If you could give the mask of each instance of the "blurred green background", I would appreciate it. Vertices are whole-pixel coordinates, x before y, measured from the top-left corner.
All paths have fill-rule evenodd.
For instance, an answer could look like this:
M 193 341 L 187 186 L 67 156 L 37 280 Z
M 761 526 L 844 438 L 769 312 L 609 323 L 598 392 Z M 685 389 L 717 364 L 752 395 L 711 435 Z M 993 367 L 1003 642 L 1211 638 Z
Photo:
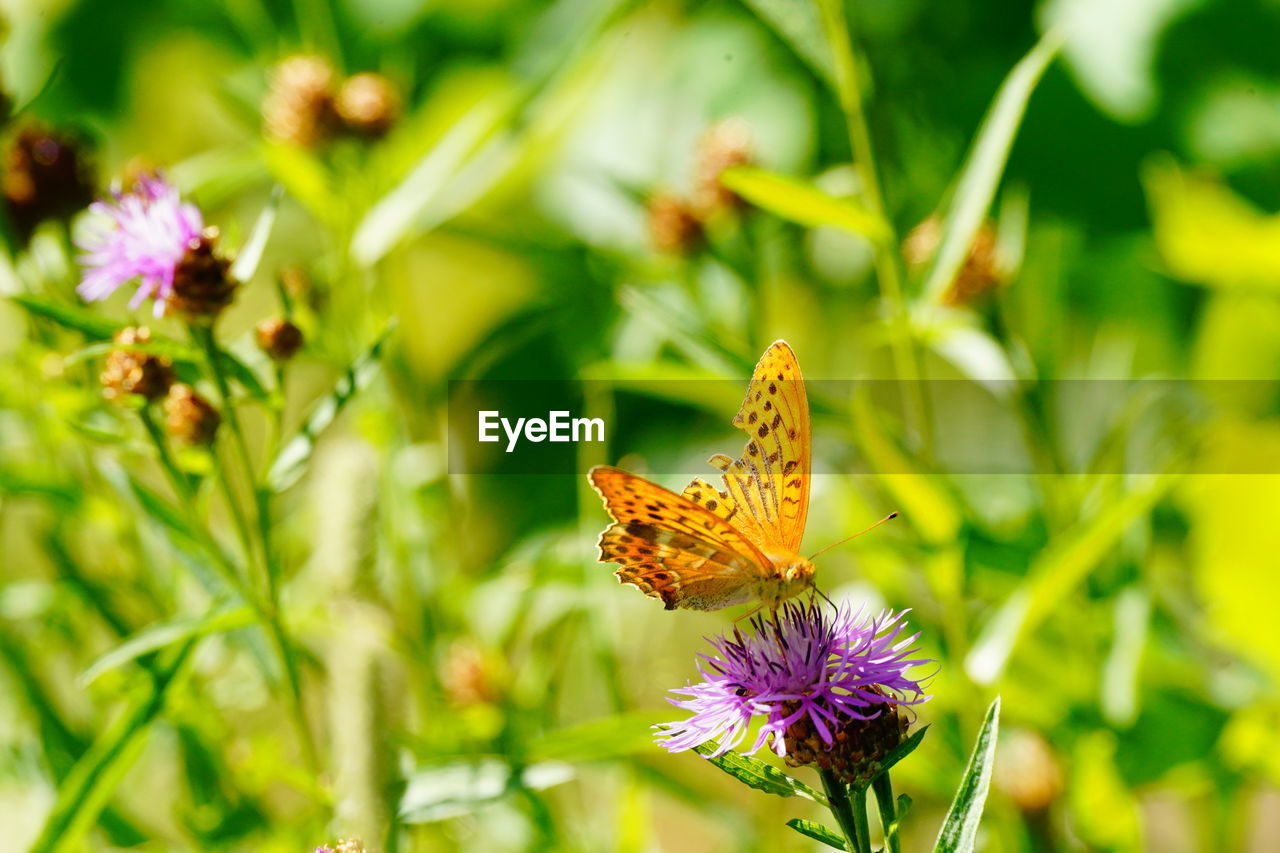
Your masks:
M 929 850 L 988 700 L 1003 695 L 1001 745 L 981 850 L 1274 850 L 1280 848 L 1280 393 L 1280 5 L 1262 0 L 1168 0 L 953 3 L 850 0 L 853 55 L 890 230 L 878 259 L 904 278 L 895 294 L 855 213 L 867 207 L 867 171 L 853 168 L 832 53 L 815 7 L 799 0 L 626 3 L 601 0 L 4 1 L 0 86 L 16 110 L 3 139 L 35 125 L 74 138 L 99 190 L 138 169 L 162 167 L 237 248 L 279 186 L 284 190 L 263 260 L 218 328 L 221 341 L 270 385 L 272 368 L 253 346 L 253 325 L 280 311 L 281 280 L 308 345 L 290 365 L 281 409 L 286 437 L 309 419 L 393 317 L 399 325 L 305 465 L 275 482 L 273 525 L 284 568 L 282 604 L 317 756 L 308 761 L 260 627 L 222 604 L 194 546 L 164 511 L 170 493 L 134 414 L 102 400 L 86 314 L 118 327 L 133 320 L 124 294 L 85 310 L 64 224 L 50 221 L 4 254 L 0 292 L 84 312 L 63 324 L 11 297 L 0 301 L 0 807 L 7 849 L 296 851 L 355 834 L 373 850 L 812 850 L 784 820 L 821 817 L 813 804 L 749 793 L 694 755 L 669 756 L 650 743 L 649 724 L 673 718 L 663 695 L 692 677 L 702 636 L 727 629 L 732 614 L 666 613 L 593 562 L 604 514 L 582 475 L 595 462 L 641 471 L 696 471 L 707 452 L 736 452 L 742 438 L 728 425 L 753 362 L 771 339 L 787 338 L 809 377 L 991 381 L 990 401 L 1017 427 L 1020 473 L 955 472 L 943 452 L 956 419 L 930 385 L 902 384 L 900 406 L 834 393 L 815 408 L 815 492 L 806 545 L 812 551 L 898 508 L 904 519 L 823 557 L 818 576 L 827 593 L 874 606 L 910 607 L 924 653 L 941 663 L 920 721 L 933 724 L 923 746 L 894 773 L 914 803 L 903 830 L 907 850 Z M 448 382 L 592 379 L 580 404 L 610 421 L 609 445 L 586 444 L 558 476 L 471 473 L 448 457 Z M 378 72 L 401 104 L 384 138 L 300 144 L 263 129 L 278 63 L 299 52 L 326 58 L 337 77 Z M 701 213 L 709 130 L 728 118 L 751 142 L 735 187 L 755 204 Z M 1191 422 L 1133 393 L 1119 406 L 1093 405 L 1079 380 L 1196 379 L 1208 402 Z M 962 271 L 974 289 L 960 294 L 929 258 L 930 229 L 953 235 L 965 204 L 980 238 Z M 270 402 L 240 394 L 255 462 L 274 454 Z M 156 709 L 125 753 L 95 764 L 131 712 L 155 698 Z M 199 636 L 184 676 L 159 686 L 152 656 Z M 226 504 L 214 490 L 203 501 L 217 537 L 233 542 Z M 504 407 L 537 409 L 538 384 L 504 383 Z M 957 440 L 989 456 L 1011 438 L 969 430 Z M 1043 44 L 1020 78 L 1009 73 L 1055 24 L 1064 40 Z M 1005 122 L 984 120 L 1007 78 Z

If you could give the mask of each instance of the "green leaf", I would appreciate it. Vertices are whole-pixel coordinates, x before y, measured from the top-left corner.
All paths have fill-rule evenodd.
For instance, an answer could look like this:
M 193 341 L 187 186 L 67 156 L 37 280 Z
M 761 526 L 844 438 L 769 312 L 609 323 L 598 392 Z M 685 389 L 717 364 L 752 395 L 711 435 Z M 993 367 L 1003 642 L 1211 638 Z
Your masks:
M 402 182 L 374 204 L 357 227 L 351 242 L 351 254 L 363 265 L 372 265 L 378 261 L 420 223 L 429 224 L 426 220 L 434 206 L 450 204 L 447 191 L 450 181 L 478 151 L 511 117 L 522 99 L 509 91 L 480 101 L 449 130 L 442 139 L 423 156 Z
M 332 392 L 317 403 L 295 436 L 281 448 L 273 462 L 268 475 L 268 487 L 276 493 L 289 488 L 302 474 L 313 452 L 319 435 L 332 423 L 355 394 L 367 386 L 378 372 L 381 353 L 386 342 L 397 324 L 392 320 L 365 352 L 360 355 L 338 379 Z
M 826 797 L 819 792 L 768 764 L 756 758 L 729 751 L 717 756 L 710 754 L 720 747 L 714 740 L 694 748 L 697 752 L 717 767 L 750 787 L 783 797 L 799 796 L 826 806 Z
M 174 652 L 166 668 L 154 677 L 151 689 L 144 695 L 132 701 L 127 709 L 109 726 L 105 728 L 90 747 L 78 760 L 59 786 L 56 798 L 39 836 L 30 849 L 30 853 L 60 853 L 78 849 L 85 835 L 97 822 L 129 768 L 142 752 L 151 723 L 164 711 L 169 690 L 181 680 L 195 642 L 189 641 Z
M 819 76 L 829 83 L 834 80 L 834 65 L 828 41 L 825 36 L 817 4 L 811 0 L 745 0 L 746 4 L 782 38 Z
M 1161 256 L 1171 273 L 1182 280 L 1215 288 L 1273 293 L 1280 291 L 1280 214 L 1262 212 L 1220 180 L 1207 175 L 1183 170 L 1169 157 L 1156 157 L 1143 166 L 1143 181 L 1153 222 L 1155 239 Z
M 909 811 L 913 803 L 912 797 L 904 793 L 897 796 L 897 818 L 900 823 L 904 817 Z
M 1000 700 L 998 695 L 988 708 L 963 778 L 940 831 L 935 847 L 935 853 L 969 853 L 973 850 L 991 779 L 999 726 Z
M 268 399 L 270 393 L 252 369 L 235 355 L 227 350 L 218 347 L 218 360 L 223 370 L 249 393 L 254 398 L 259 400 Z
M 938 252 L 924 286 L 925 297 L 935 302 L 940 301 L 966 259 L 994 197 L 1029 99 L 1041 76 L 1060 48 L 1062 39 L 1056 31 L 1049 31 L 1009 73 L 984 120 L 965 164 L 945 218 Z
M 553 731 L 538 739 L 530 745 L 527 756 L 530 761 L 554 760 L 575 762 L 582 761 L 598 761 L 654 751 L 652 726 L 661 716 L 655 711 L 641 711 L 610 716 L 570 726 Z
M 482 757 L 477 760 L 449 763 L 417 769 L 409 774 L 399 806 L 400 821 L 407 824 L 431 823 L 472 813 L 495 803 L 519 788 L 536 791 L 556 786 L 572 780 L 576 773 L 570 765 L 560 762 L 540 762 L 518 770 L 507 762 L 491 757 Z
M 28 294 L 18 294 L 9 298 L 32 314 L 48 319 L 66 328 L 81 332 L 88 337 L 95 340 L 110 339 L 119 327 L 115 322 L 104 318 L 84 307 L 69 305 L 42 295 Z
M 305 150 L 281 143 L 267 143 L 262 150 L 262 156 L 272 174 L 288 193 L 320 221 L 333 226 L 342 212 L 343 201 L 334 197 L 328 173 L 319 159 Z
M 787 821 L 786 825 L 799 833 L 837 850 L 846 851 L 848 848 L 844 839 L 839 833 L 819 823 L 802 819 L 794 819 Z
M 833 227 L 865 237 L 875 242 L 882 242 L 889 239 L 891 232 L 883 220 L 852 200 L 833 197 L 809 183 L 753 167 L 737 166 L 723 171 L 720 180 L 724 185 L 755 206 L 785 220 L 807 227 Z
M 930 726 L 926 725 L 917 730 L 888 754 L 882 762 L 880 768 L 873 778 L 881 776 L 906 757 L 919 746 Z
M 197 543 L 202 540 L 177 508 L 132 475 L 128 475 L 128 484 L 131 491 L 147 515 L 190 543 Z
M 984 627 L 965 661 L 965 669 L 978 684 L 992 684 L 1000 677 L 1017 643 L 1045 618 L 1062 606 L 1064 598 L 1101 562 L 1112 552 L 1116 543 L 1136 520 L 1146 515 L 1179 479 L 1176 473 L 1149 476 L 1145 483 L 1053 540 L 1035 561 L 1022 582 Z M 1177 471 L 1186 467 L 1172 464 L 1171 470 Z
M 278 209 L 283 193 L 283 188 L 277 184 L 272 190 L 267 203 L 230 269 L 230 276 L 240 282 L 247 282 L 254 276 L 262 257 L 271 232 L 274 226 Z
M 221 608 L 199 617 L 179 619 L 152 625 L 134 634 L 96 659 L 80 676 L 80 687 L 86 687 L 103 674 L 145 655 L 183 640 L 240 629 L 254 624 L 254 615 L 249 607 L 243 605 Z
M 199 354 L 191 347 L 167 338 L 154 338 L 147 342 L 128 345 L 130 350 L 148 354 L 166 357 L 177 363 L 194 365 L 198 363 Z M 118 346 L 110 341 L 101 341 L 81 348 L 63 358 L 63 367 L 71 367 L 82 362 L 102 357 Z

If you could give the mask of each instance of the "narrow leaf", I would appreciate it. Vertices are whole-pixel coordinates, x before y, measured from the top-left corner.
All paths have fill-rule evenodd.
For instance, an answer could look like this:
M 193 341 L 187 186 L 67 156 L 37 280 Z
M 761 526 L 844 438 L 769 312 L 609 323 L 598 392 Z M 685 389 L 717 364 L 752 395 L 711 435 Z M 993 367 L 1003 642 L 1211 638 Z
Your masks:
M 889 753 L 882 762 L 880 768 L 876 773 L 874 778 L 882 775 L 888 771 L 917 748 L 922 741 L 929 728 L 929 724 L 918 729 Z
M 277 184 L 272 190 L 267 203 L 230 269 L 230 276 L 240 282 L 247 282 L 253 277 L 259 265 L 275 222 L 279 206 L 283 193 L 283 188 Z
M 60 853 L 78 849 L 86 833 L 94 826 L 130 767 L 142 751 L 151 724 L 164 709 L 169 689 L 179 681 L 195 643 L 191 640 L 174 652 L 167 668 L 156 676 L 149 692 L 135 701 L 110 727 L 106 728 L 77 762 L 59 786 L 56 798 L 39 836 L 30 849 L 30 853 Z
M 351 254 L 363 265 L 373 265 L 409 233 L 420 216 L 438 201 L 447 183 L 512 114 L 519 99 L 504 94 L 479 102 L 434 146 L 424 155 L 403 181 L 374 205 L 357 227 L 351 243 Z
M 926 297 L 936 302 L 941 299 L 963 264 L 992 202 L 1029 99 L 1041 76 L 1060 48 L 1062 39 L 1058 31 L 1049 31 L 1013 69 L 1004 81 L 981 127 L 965 164 L 945 218 L 939 249 L 924 287 Z
M 178 619 L 150 626 L 134 634 L 102 655 L 89 666 L 80 677 L 81 686 L 86 687 L 103 674 L 149 653 L 187 639 L 236 630 L 254 624 L 254 615 L 248 607 L 243 605 L 218 609 L 199 617 Z
M 834 80 L 834 64 L 818 10 L 818 5 L 810 0 L 744 0 L 746 4 L 782 38 L 821 78 L 829 83 Z
M 713 740 L 694 748 L 712 764 L 750 787 L 783 797 L 799 796 L 826 805 L 826 798 L 822 794 L 761 760 L 735 752 L 729 751 L 717 756 L 711 754 L 719 747 Z
M 223 370 L 235 380 L 247 392 L 256 399 L 261 400 L 266 399 L 270 394 L 255 372 L 237 356 L 227 350 L 218 348 L 218 360 Z
M 837 198 L 822 191 L 812 184 L 752 167 L 738 166 L 726 170 L 721 176 L 721 182 L 748 202 L 780 218 L 807 227 L 832 227 L 860 235 L 876 242 L 882 242 L 890 237 L 890 231 L 882 219 L 850 199 Z
M 998 734 L 1000 706 L 998 695 L 988 709 L 963 778 L 940 831 L 934 853 L 969 853 L 973 850 L 990 783 Z
M 314 450 L 318 437 L 337 417 L 345 406 L 357 392 L 368 386 L 379 370 L 379 360 L 384 345 L 396 326 L 393 320 L 367 350 L 357 358 L 339 378 L 332 392 L 317 403 L 295 436 L 281 448 L 273 462 L 268 477 L 268 485 L 275 492 L 283 491 L 298 480 Z
M 1091 518 L 1070 529 L 1051 542 L 1036 560 L 1020 585 L 1003 604 L 982 630 L 965 661 L 966 672 L 979 684 L 992 684 L 1000 677 L 1018 641 L 1050 614 L 1061 607 L 1064 599 L 1112 550 L 1115 544 L 1135 521 L 1148 513 L 1179 479 L 1174 473 L 1153 476 L 1146 485 L 1135 489 Z
M 787 821 L 786 825 L 799 833 L 837 850 L 846 851 L 848 848 L 842 836 L 833 830 L 819 823 L 802 819 L 794 819 Z
M 32 314 L 48 319 L 66 328 L 78 331 L 92 339 L 110 339 L 117 329 L 117 324 L 83 307 L 70 305 L 54 300 L 46 296 L 31 294 L 20 294 L 9 297 L 15 302 Z

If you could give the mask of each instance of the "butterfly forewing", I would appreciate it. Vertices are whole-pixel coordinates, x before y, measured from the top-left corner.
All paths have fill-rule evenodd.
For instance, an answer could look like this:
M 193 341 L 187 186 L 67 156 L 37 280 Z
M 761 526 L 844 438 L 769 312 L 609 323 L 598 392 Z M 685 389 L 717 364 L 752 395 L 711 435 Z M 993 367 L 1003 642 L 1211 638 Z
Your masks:
M 739 460 L 720 454 L 709 461 L 723 472 L 725 489 L 717 494 L 716 508 L 733 516 L 733 524 L 762 550 L 798 552 L 803 538 L 808 508 L 811 457 L 809 412 L 806 390 L 796 357 L 787 343 L 779 341 L 770 346 L 756 366 L 744 402 L 732 423 L 748 433 L 749 439 Z M 702 481 L 695 480 L 688 488 L 693 489 Z

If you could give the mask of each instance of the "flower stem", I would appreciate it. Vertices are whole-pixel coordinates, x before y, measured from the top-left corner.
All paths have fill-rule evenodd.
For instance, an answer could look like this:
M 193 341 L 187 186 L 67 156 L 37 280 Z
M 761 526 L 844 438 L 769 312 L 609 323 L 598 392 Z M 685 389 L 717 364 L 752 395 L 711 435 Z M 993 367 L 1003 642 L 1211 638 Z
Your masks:
M 872 787 L 877 803 L 882 827 L 885 839 L 885 853 L 900 853 L 901 847 L 898 825 L 898 819 L 892 785 L 889 773 L 885 771 L 876 776 L 872 783 Z
M 885 204 L 858 79 L 858 73 L 843 0 L 817 0 L 833 59 L 837 94 L 844 117 L 855 166 L 860 179 L 862 196 L 870 212 L 881 220 L 887 230 L 887 237 L 875 243 L 874 263 L 882 297 L 890 312 L 893 358 L 898 378 L 908 385 L 904 398 L 909 423 L 916 426 L 926 447 L 931 446 L 930 425 L 921 381 L 921 374 L 910 326 L 909 312 L 904 293 L 898 254 L 898 238 Z
M 852 795 L 853 813 L 855 829 L 862 853 L 871 853 L 870 833 L 867 812 L 866 787 L 862 785 L 854 785 L 849 787 Z
M 278 575 L 272 546 L 270 509 L 265 492 L 258 482 L 238 413 L 232 403 L 229 383 L 222 363 L 221 354 L 213 335 L 212 326 L 193 322 L 189 327 L 192 336 L 204 354 L 207 368 L 217 389 L 224 417 L 230 429 L 243 472 L 252 494 L 257 522 L 268 598 L 274 603 L 277 599 L 276 583 Z M 232 500 L 229 483 L 227 483 L 228 501 Z M 233 508 L 233 513 L 240 513 L 239 508 Z
M 861 789 L 861 821 L 857 817 L 855 804 L 850 801 L 850 789 L 829 770 L 819 770 L 832 814 L 836 819 L 846 839 L 846 849 L 852 853 L 871 853 L 870 849 L 865 807 L 865 789 Z M 855 789 L 855 799 L 860 793 Z

